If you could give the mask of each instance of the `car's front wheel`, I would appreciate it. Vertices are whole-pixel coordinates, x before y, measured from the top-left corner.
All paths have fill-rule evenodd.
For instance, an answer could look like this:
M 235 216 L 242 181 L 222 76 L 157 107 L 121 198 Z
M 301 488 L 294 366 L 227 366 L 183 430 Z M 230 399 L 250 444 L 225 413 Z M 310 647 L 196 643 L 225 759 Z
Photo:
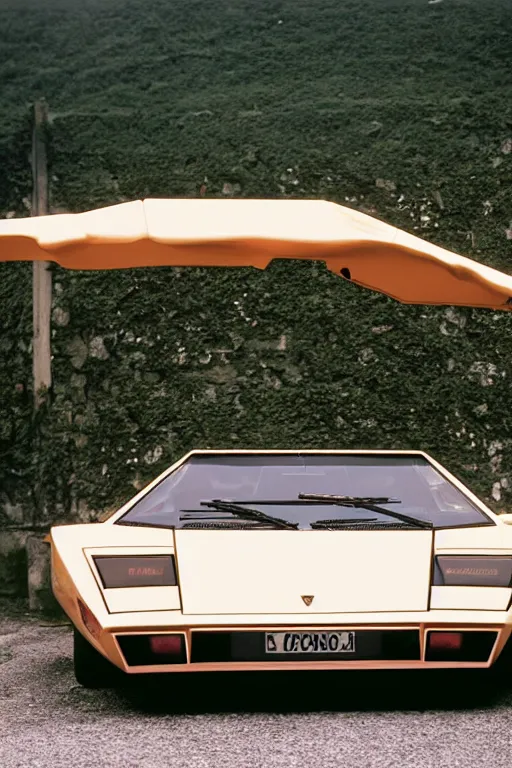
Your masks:
M 73 651 L 74 667 L 74 671 L 77 682 L 84 687 L 89 688 L 107 688 L 119 685 L 123 677 L 123 673 L 94 648 L 83 636 L 78 630 L 74 629 L 74 646 Z

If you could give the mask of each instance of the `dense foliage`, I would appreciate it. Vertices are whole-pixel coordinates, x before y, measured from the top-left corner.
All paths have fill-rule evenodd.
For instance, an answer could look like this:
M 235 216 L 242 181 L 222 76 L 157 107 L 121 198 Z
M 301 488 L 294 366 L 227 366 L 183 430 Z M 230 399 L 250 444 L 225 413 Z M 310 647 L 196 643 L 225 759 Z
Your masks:
M 5 215 L 27 215 L 30 197 L 28 103 L 44 94 L 51 108 L 52 211 L 77 211 L 145 196 L 320 197 L 356 207 L 483 262 L 511 272 L 512 187 L 511 16 L 508 0 L 340 0 L 220 0 L 214 5 L 196 0 L 0 0 L 0 207 Z M 55 519 L 111 506 L 192 447 L 397 447 L 426 449 L 502 509 L 512 498 L 510 382 L 512 343 L 510 316 L 493 312 L 404 306 L 346 284 L 317 264 L 273 264 L 267 272 L 161 269 L 112 273 L 55 273 L 53 392 L 36 420 L 31 415 L 31 266 L 1 264 L 0 491 L 7 516 Z

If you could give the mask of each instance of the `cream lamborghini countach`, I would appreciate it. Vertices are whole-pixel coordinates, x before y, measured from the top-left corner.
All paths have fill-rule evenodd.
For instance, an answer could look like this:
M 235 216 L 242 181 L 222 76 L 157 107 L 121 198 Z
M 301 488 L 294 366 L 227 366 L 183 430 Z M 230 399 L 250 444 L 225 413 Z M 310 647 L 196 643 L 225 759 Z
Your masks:
M 194 451 L 183 458 L 106 521 L 87 525 L 55 526 L 51 531 L 53 592 L 75 626 L 75 668 L 78 681 L 87 686 L 103 685 L 125 673 L 303 669 L 489 667 L 502 655 L 512 630 L 512 531 L 507 516 L 497 516 L 446 470 L 422 452 L 293 451 Z M 129 202 L 94 211 L 0 221 L 0 261 L 52 261 L 67 269 L 90 270 L 160 267 L 239 267 L 265 269 L 275 260 L 315 260 L 355 286 L 377 291 L 407 304 L 462 306 L 512 312 L 512 277 L 352 209 L 319 200 L 151 199 Z
M 54 527 L 51 532 L 53 591 L 74 625 L 74 658 L 76 678 L 84 686 L 109 685 L 124 673 L 271 670 L 490 667 L 506 647 L 512 628 L 512 532 L 507 516 L 496 515 L 444 468 L 423 452 L 368 451 L 193 451 L 176 463 L 103 523 Z

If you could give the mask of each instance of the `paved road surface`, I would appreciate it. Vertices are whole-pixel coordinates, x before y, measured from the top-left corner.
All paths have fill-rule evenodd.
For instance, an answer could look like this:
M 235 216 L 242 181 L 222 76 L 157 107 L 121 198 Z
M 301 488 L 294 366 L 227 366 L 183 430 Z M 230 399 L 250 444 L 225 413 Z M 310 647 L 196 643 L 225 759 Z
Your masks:
M 70 627 L 45 625 L 39 620 L 0 603 L 0 768 L 175 768 L 268 768 L 285 766 L 363 768 L 453 768 L 510 768 L 512 761 L 512 678 L 508 686 L 501 676 L 392 673 L 363 673 L 307 675 L 282 674 L 198 679 L 191 675 L 137 683 L 122 691 L 88 691 L 76 685 L 72 673 Z

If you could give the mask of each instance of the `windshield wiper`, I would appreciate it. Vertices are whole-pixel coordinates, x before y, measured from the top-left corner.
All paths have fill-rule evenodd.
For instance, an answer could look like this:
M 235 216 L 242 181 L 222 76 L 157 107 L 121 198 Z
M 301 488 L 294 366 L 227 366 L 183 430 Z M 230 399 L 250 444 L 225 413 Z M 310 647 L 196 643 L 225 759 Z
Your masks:
M 268 529 L 270 524 L 249 520 L 242 520 L 235 518 L 227 520 L 226 518 L 208 518 L 202 520 L 198 518 L 182 518 L 187 520 L 182 527 L 184 529 L 216 529 L 235 530 Z
M 373 518 L 346 519 L 340 518 L 335 519 L 319 520 L 313 522 L 309 525 L 313 529 L 331 530 L 342 529 L 372 530 L 379 529 L 398 529 L 411 528 L 410 524 L 399 521 L 393 522 L 387 522 Z
M 213 499 L 213 500 L 200 502 L 201 505 L 219 512 L 231 513 L 234 517 L 244 520 L 267 524 L 271 527 L 296 530 L 298 527 L 298 523 L 287 521 L 264 513 L 259 510 L 224 500 Z M 199 510 L 195 513 L 189 513 L 185 516 L 181 516 L 180 520 L 211 520 L 213 519 L 224 520 L 227 518 L 217 518 L 208 513 L 207 510 Z M 200 512 L 200 517 L 191 517 L 190 514 L 196 514 Z
M 350 506 L 351 507 L 359 506 L 360 503 L 382 504 L 401 503 L 401 500 L 382 496 L 378 497 L 368 496 L 369 497 L 346 496 L 331 494 L 299 493 L 297 498 L 305 500 L 313 501 Z
M 379 505 L 383 504 L 402 503 L 397 499 L 390 499 L 386 497 L 362 497 L 322 494 L 309 494 L 299 493 L 298 498 L 311 501 L 345 507 L 362 509 L 379 513 L 391 517 L 419 528 L 432 529 L 434 524 L 430 521 L 427 521 L 390 510 Z
M 372 522 L 378 522 L 378 518 L 337 518 L 333 519 L 324 519 L 311 522 L 310 525 L 311 528 L 317 527 L 336 526 L 350 525 L 367 523 Z

